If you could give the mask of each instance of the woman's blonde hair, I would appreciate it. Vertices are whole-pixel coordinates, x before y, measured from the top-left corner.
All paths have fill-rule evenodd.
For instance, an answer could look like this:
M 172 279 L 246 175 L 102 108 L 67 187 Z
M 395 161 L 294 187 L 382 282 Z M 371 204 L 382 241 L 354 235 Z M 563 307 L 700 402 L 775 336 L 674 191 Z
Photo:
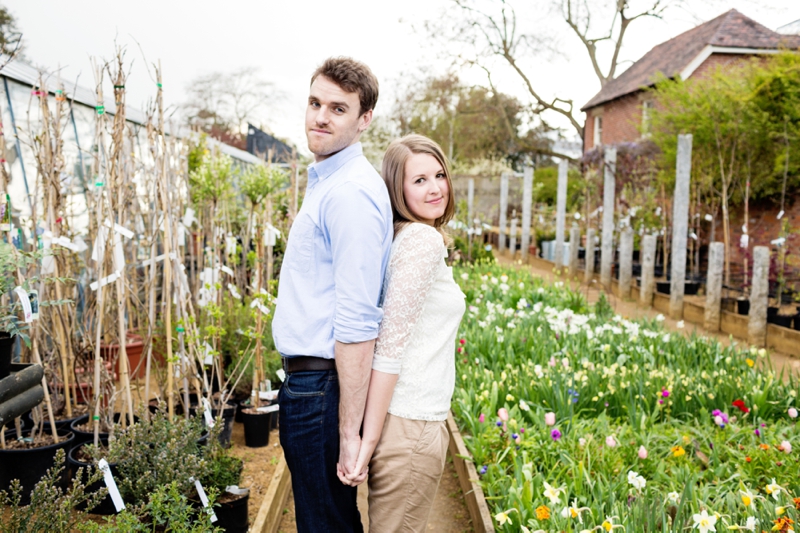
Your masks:
M 434 221 L 434 226 L 444 237 L 446 241 L 450 240 L 442 228 L 453 218 L 455 210 L 455 200 L 449 165 L 441 147 L 434 141 L 424 136 L 416 134 L 410 134 L 392 142 L 387 150 L 382 163 L 382 176 L 387 186 L 393 211 L 394 231 L 396 236 L 406 225 L 415 222 L 423 223 L 407 206 L 404 195 L 405 164 L 411 154 L 427 154 L 433 156 L 441 165 L 448 184 L 447 204 L 443 215 Z

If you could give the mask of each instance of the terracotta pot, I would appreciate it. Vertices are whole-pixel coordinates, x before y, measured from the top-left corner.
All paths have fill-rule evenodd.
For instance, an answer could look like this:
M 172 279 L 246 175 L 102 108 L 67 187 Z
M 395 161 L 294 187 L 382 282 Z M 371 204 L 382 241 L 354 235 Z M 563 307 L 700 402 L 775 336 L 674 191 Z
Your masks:
M 140 335 L 129 333 L 127 337 L 126 348 L 126 354 L 128 358 L 130 375 L 130 379 L 144 378 L 146 373 L 146 364 L 144 350 L 144 340 Z M 119 355 L 119 344 L 113 344 L 111 345 L 101 345 L 101 357 L 107 361 L 115 361 L 115 367 L 117 375 L 121 375 L 121 371 Z M 154 359 L 163 361 L 163 354 L 160 359 L 154 351 Z

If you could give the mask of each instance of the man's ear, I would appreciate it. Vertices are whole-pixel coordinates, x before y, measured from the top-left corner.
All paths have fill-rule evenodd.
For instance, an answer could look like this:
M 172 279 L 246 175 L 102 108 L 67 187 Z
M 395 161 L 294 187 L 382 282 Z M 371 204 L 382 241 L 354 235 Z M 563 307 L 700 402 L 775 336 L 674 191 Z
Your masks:
M 373 118 L 373 110 L 371 109 L 359 116 L 359 123 L 358 130 L 360 134 L 367 129 L 371 123 Z

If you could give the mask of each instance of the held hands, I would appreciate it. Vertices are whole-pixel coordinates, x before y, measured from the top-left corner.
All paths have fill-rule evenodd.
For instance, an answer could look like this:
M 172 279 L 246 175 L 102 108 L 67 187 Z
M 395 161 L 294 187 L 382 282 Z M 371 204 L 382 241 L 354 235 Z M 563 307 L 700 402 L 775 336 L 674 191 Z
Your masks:
M 368 464 L 375 447 L 362 441 L 360 437 L 353 438 L 344 438 L 340 439 L 340 458 L 337 464 L 337 475 L 342 483 L 349 486 L 358 486 L 366 480 L 368 471 Z

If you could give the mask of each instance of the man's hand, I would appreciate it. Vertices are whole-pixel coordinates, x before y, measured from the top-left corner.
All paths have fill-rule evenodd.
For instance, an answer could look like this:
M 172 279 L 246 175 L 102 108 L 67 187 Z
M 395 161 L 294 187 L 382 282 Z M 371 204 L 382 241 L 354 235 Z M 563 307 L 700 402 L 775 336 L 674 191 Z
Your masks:
M 363 446 L 360 438 L 352 439 L 341 438 L 340 443 L 340 459 L 337 465 L 337 475 L 342 483 L 349 486 L 356 486 L 362 483 L 366 480 L 368 470 L 368 466 L 362 463 L 360 455 Z

